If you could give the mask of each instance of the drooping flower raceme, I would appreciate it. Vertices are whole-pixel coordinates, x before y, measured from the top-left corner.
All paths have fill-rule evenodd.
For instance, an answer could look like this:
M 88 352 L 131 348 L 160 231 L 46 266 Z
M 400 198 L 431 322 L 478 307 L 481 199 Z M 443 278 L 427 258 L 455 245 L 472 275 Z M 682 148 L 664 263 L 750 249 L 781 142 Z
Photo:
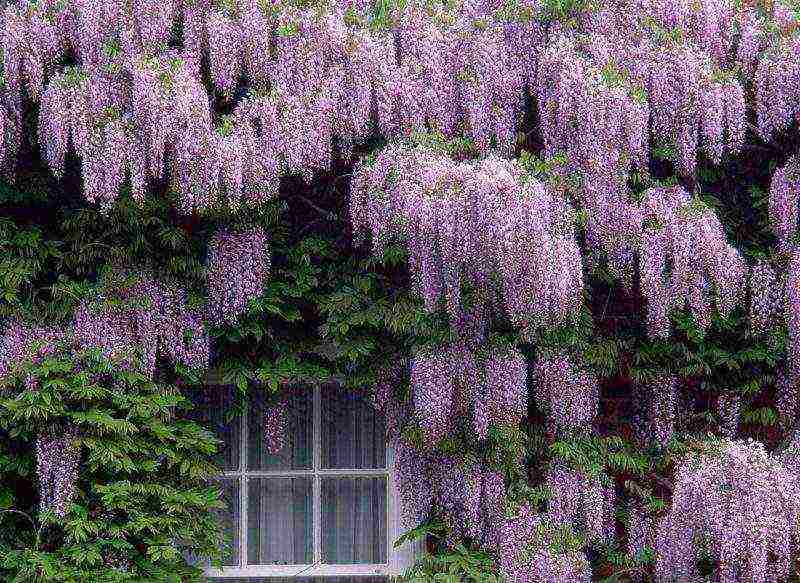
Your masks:
M 428 518 L 434 509 L 452 531 L 455 543 L 464 536 L 477 543 L 491 546 L 495 544 L 494 534 L 497 527 L 505 519 L 506 486 L 502 475 L 490 470 L 468 456 L 447 455 L 428 449 L 423 449 L 401 437 L 395 442 L 396 462 L 395 468 L 405 524 L 411 527 Z
M 263 412 L 263 421 L 264 441 L 266 450 L 269 454 L 278 455 L 284 450 L 290 419 L 289 402 L 287 396 L 283 395 L 266 406 Z
M 576 365 L 566 352 L 551 355 L 543 354 L 534 362 L 535 395 L 537 399 L 549 412 L 548 422 L 551 430 L 561 432 L 590 431 L 598 411 L 599 393 L 598 380 L 592 373 Z
M 796 157 L 792 157 L 785 165 L 776 169 L 771 179 L 769 195 L 769 218 L 773 231 L 778 238 L 782 249 L 787 250 L 789 246 L 789 239 L 797 232 L 798 212 L 798 197 L 800 193 L 800 165 Z
M 697 575 L 696 558 L 704 541 L 706 551 L 720 563 L 718 575 L 722 581 L 736 581 L 741 576 L 754 581 L 763 581 L 769 572 L 779 578 L 787 577 L 797 545 L 797 523 L 800 518 L 800 494 L 796 477 L 789 467 L 765 451 L 759 442 L 722 440 L 711 444 L 708 450 L 690 453 L 677 468 L 671 509 L 659 526 L 656 543 L 656 578 L 663 581 L 690 580 Z
M 576 239 L 574 211 L 562 196 L 534 180 L 523 180 L 520 168 L 494 157 L 475 163 L 460 163 L 422 147 L 395 146 L 381 152 L 376 160 L 356 169 L 350 211 L 357 234 L 370 233 L 379 256 L 388 242 L 400 240 L 408 245 L 414 286 L 430 312 L 445 304 L 453 323 L 463 322 L 462 284 L 469 284 L 476 292 L 478 301 L 496 303 L 501 300 L 514 325 L 530 337 L 538 330 L 556 327 L 572 320 L 583 303 L 583 265 Z M 492 283 L 499 279 L 499 288 Z
M 626 550 L 629 556 L 638 560 L 643 560 L 645 552 L 652 552 L 655 547 L 657 519 L 652 513 L 648 512 L 642 503 L 638 501 L 634 501 L 630 506 L 629 513 L 629 520 L 627 534 L 627 543 Z M 640 573 L 634 580 L 638 583 L 642 583 L 643 579 Z
M 411 371 L 411 382 L 414 406 L 420 425 L 427 441 L 435 443 L 447 435 L 452 430 L 454 401 L 457 388 L 455 379 L 456 373 L 452 360 L 452 354 L 444 350 L 421 350 L 412 358 Z
M 410 382 L 415 415 L 428 443 L 434 443 L 450 435 L 460 427 L 473 429 L 478 439 L 486 439 L 490 426 L 517 426 L 526 413 L 528 400 L 527 389 L 527 360 L 517 348 L 505 345 L 494 345 L 483 347 L 476 352 L 463 343 L 419 349 L 412 358 Z
M 409 367 L 409 361 L 398 358 L 389 361 L 377 371 L 377 378 L 371 396 L 371 403 L 374 409 L 382 414 L 384 418 L 387 439 L 392 440 L 397 438 L 404 426 L 408 422 L 411 415 L 411 405 L 396 396 L 397 387 L 401 385 L 403 378 L 406 374 Z
M 677 381 L 676 375 L 670 374 L 658 374 L 647 382 L 641 388 L 640 396 L 646 403 L 647 413 L 647 429 L 643 434 L 651 436 L 651 443 L 661 448 L 665 448 L 675 433 L 677 412 L 679 404 Z
M 742 400 L 739 394 L 732 392 L 727 392 L 719 395 L 717 405 L 720 422 L 720 433 L 724 438 L 733 439 L 736 435 L 739 423 L 739 419 L 742 407 Z
M 548 516 L 555 525 L 569 525 L 585 531 L 591 540 L 608 542 L 614 538 L 614 507 L 615 497 L 611 484 L 604 484 L 599 476 L 587 474 L 569 467 L 561 461 L 552 463 L 547 473 L 545 482 L 552 495 L 548 502 Z
M 792 254 L 790 259 L 786 277 L 786 283 L 785 310 L 788 333 L 787 358 L 790 371 L 795 381 L 800 377 L 800 251 L 795 250 Z
M 490 350 L 482 362 L 483 368 L 482 382 L 473 392 L 473 407 L 474 411 L 473 426 L 478 437 L 485 440 L 490 425 L 509 425 L 516 428 L 527 412 L 528 397 L 527 382 L 527 362 L 523 354 L 514 347 L 498 346 Z
M 779 369 L 776 377 L 776 394 L 775 407 L 779 418 L 788 428 L 793 423 L 799 412 L 798 407 L 800 404 L 800 384 L 798 384 L 796 378 L 789 375 L 786 370 Z
M 515 515 L 506 518 L 495 530 L 496 547 L 498 550 L 500 571 L 507 581 L 515 583 L 545 583 L 565 581 L 584 583 L 591 581 L 591 570 L 588 560 L 582 552 L 574 550 L 554 551 L 550 543 L 552 539 L 553 527 L 549 522 L 546 515 L 535 513 L 529 504 L 521 505 Z
M 753 266 L 750 275 L 750 290 L 751 294 L 750 307 L 750 325 L 753 333 L 761 335 L 771 332 L 782 319 L 783 313 L 785 291 L 780 276 L 768 262 L 760 261 Z
M 266 287 L 271 265 L 267 233 L 263 228 L 258 227 L 240 232 L 218 231 L 209 242 L 208 263 L 209 320 L 217 324 L 234 322 L 246 311 L 250 301 L 260 296 Z
M 62 519 L 67 513 L 76 492 L 81 453 L 77 440 L 79 434 L 76 427 L 70 427 L 62 430 L 55 428 L 40 432 L 36 439 L 36 472 L 39 489 L 40 503 L 40 511 L 51 510 Z
M 702 330 L 710 326 L 710 312 L 713 305 L 722 317 L 727 317 L 744 298 L 747 269 L 741 254 L 728 243 L 719 220 L 711 210 L 690 199 L 688 194 L 679 187 L 648 189 L 643 204 L 643 215 L 644 224 L 641 247 L 642 292 L 648 303 L 647 320 L 650 337 L 668 337 L 670 332 L 669 313 L 671 309 L 687 309 Z

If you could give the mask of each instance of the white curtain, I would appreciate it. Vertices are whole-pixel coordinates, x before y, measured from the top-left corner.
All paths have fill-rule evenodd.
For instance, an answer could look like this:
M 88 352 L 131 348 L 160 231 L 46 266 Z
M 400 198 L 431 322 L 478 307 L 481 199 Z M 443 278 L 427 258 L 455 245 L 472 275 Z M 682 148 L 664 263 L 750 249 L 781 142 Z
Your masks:
M 387 562 L 387 478 L 329 478 L 322 480 L 322 554 L 324 563 L 333 564 L 374 563 L 381 564 Z
M 241 425 L 235 417 L 232 421 L 227 421 L 235 393 L 235 388 L 227 386 L 210 386 L 200 390 L 190 390 L 189 396 L 195 408 L 188 412 L 187 418 L 196 421 L 211 431 L 218 439 L 222 440 L 215 458 L 216 463 L 221 469 L 226 471 L 239 469 L 240 445 L 240 429 Z
M 312 443 L 313 423 L 313 390 L 308 388 L 303 390 L 293 391 L 289 398 L 289 423 L 284 437 L 285 445 L 282 451 L 277 454 L 271 454 L 264 448 L 264 420 L 263 407 L 259 406 L 252 409 L 248 419 L 248 436 L 247 469 L 260 471 L 291 470 L 311 470 L 313 447 Z
M 312 491 L 312 480 L 308 478 L 248 478 L 248 564 L 309 564 L 313 562 Z
M 223 510 L 218 513 L 225 529 L 231 536 L 230 544 L 232 551 L 229 557 L 224 560 L 224 565 L 238 566 L 240 554 L 240 543 L 238 535 L 238 526 L 241 514 L 240 507 L 239 484 L 237 480 L 221 480 L 222 498 L 223 502 L 227 505 L 227 510 Z
M 365 398 L 350 391 L 344 391 L 335 386 L 323 386 L 322 391 L 321 424 L 322 428 L 321 443 L 321 453 L 322 469 L 379 469 L 386 468 L 385 424 L 382 415 L 378 414 Z

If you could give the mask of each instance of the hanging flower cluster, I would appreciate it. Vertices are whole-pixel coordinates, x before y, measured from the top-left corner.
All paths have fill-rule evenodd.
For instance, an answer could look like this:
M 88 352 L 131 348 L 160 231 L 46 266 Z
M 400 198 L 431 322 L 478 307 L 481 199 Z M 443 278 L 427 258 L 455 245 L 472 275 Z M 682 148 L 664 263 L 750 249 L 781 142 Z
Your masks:
M 399 145 L 382 150 L 375 160 L 364 162 L 356 170 L 350 204 L 351 219 L 358 234 L 371 233 L 375 254 L 380 256 L 389 241 L 403 241 L 408 245 L 414 286 L 431 312 L 445 305 L 456 330 L 464 329 L 463 284 L 476 291 L 476 297 L 488 303 L 500 298 L 513 323 L 530 339 L 536 330 L 552 328 L 568 322 L 581 309 L 583 292 L 583 262 L 576 238 L 574 212 L 559 192 L 529 177 L 515 164 L 491 157 L 478 162 L 459 162 L 422 147 Z M 590 248 L 602 232 L 617 233 L 615 246 L 604 246 L 623 278 L 630 280 L 638 254 L 641 290 L 648 303 L 647 321 L 650 337 L 669 337 L 671 332 L 670 311 L 688 309 L 702 330 L 709 327 L 712 306 L 723 318 L 744 301 L 748 268 L 741 254 L 728 243 L 717 215 L 679 187 L 648 189 L 640 206 L 619 199 L 625 221 L 593 230 L 590 223 L 587 234 Z M 599 207 L 590 216 L 609 216 Z M 598 193 L 600 182 L 591 187 Z
M 272 455 L 279 455 L 284 449 L 286 445 L 286 440 L 290 419 L 289 403 L 287 395 L 283 395 L 275 401 L 264 408 L 263 415 L 264 440 L 266 451 Z
M 677 377 L 673 374 L 659 373 L 638 387 L 637 395 L 646 409 L 646 419 L 640 429 L 640 434 L 648 440 L 654 446 L 665 449 L 675 433 L 679 401 Z
M 40 501 L 40 511 L 51 510 L 62 519 L 67 513 L 70 504 L 76 492 L 81 453 L 77 441 L 79 434 L 76 427 L 71 426 L 65 429 L 52 428 L 37 435 L 35 447 L 36 457 L 36 473 L 38 482 Z
M 791 7 L 777 2 L 773 13 L 774 23 L 761 22 L 761 47 L 766 49 L 760 55 L 754 80 L 756 92 L 755 105 L 758 134 L 765 141 L 771 140 L 776 134 L 789 128 L 800 113 L 800 103 L 798 89 L 800 78 L 800 67 L 797 62 L 798 38 L 791 34 L 792 29 L 798 25 L 798 19 Z M 770 23 L 782 33 L 779 37 L 768 40 L 770 35 L 764 34 L 765 29 Z
M 721 581 L 782 579 L 788 576 L 797 546 L 797 525 L 800 518 L 800 486 L 795 475 L 777 459 L 766 452 L 761 443 L 723 440 L 711 451 L 693 453 L 677 467 L 672 505 L 669 512 L 659 525 L 656 542 L 656 576 L 658 581 L 690 581 L 697 577 L 696 558 L 702 544 L 712 558 L 719 561 L 719 577 Z
M 270 266 L 270 259 L 267 233 L 262 227 L 258 227 L 242 232 L 219 231 L 209 241 L 208 262 L 208 308 L 209 320 L 218 324 L 225 322 L 233 323 L 245 312 L 250 301 L 260 296 L 263 292 L 269 276 Z
M 800 378 L 800 250 L 795 246 L 788 246 L 788 264 L 783 274 L 766 261 L 758 262 L 753 268 L 751 273 L 750 322 L 751 331 L 757 335 L 765 335 L 785 324 L 788 330 L 787 366 L 778 382 L 778 387 L 797 385 Z M 778 391 L 788 396 L 788 391 Z
M 563 525 L 568 524 L 585 531 L 591 540 L 610 542 L 614 537 L 614 504 L 616 499 L 613 484 L 604 484 L 600 476 L 587 474 L 569 467 L 561 462 L 554 462 L 548 470 L 545 483 L 552 494 L 548 502 L 548 515 L 555 524 Z
M 392 359 L 379 369 L 370 397 L 370 401 L 374 409 L 382 414 L 384 419 L 387 440 L 395 440 L 400 434 L 404 425 L 411 416 L 411 405 L 396 395 L 396 389 L 402 385 L 403 379 L 407 377 L 409 362 L 405 359 Z
M 529 504 L 520 507 L 515 515 L 506 518 L 496 530 L 495 538 L 498 551 L 500 572 L 509 583 L 539 583 L 568 581 L 578 583 L 589 583 L 592 579 L 590 565 L 585 555 L 581 551 L 561 549 L 554 552 L 551 543 L 553 536 L 553 526 L 545 514 L 535 513 Z
M 419 349 L 412 358 L 410 381 L 414 408 L 418 422 L 428 443 L 434 443 L 454 433 L 460 422 L 471 417 L 471 428 L 479 439 L 486 439 L 490 425 L 504 425 L 517 426 L 526 413 L 528 400 L 527 385 L 527 363 L 523 355 L 514 347 L 503 345 L 485 347 L 475 353 L 464 344 Z
M 798 407 L 800 404 L 800 383 L 797 383 L 795 378 L 787 374 L 786 370 L 779 369 L 777 374 L 776 383 L 776 392 L 775 407 L 778 414 L 779 420 L 783 422 L 785 426 L 791 426 L 800 411 Z
M 750 289 L 751 295 L 749 312 L 751 329 L 754 334 L 761 335 L 769 333 L 783 319 L 785 293 L 784 284 L 779 275 L 770 263 L 763 261 L 759 261 L 752 267 L 750 275 Z
M 467 402 L 467 393 L 473 388 L 457 381 L 457 369 L 453 352 L 445 350 L 422 350 L 417 352 L 411 360 L 411 374 L 412 398 L 422 431 L 428 441 L 435 443 L 453 432 L 454 408 Z
M 419 448 L 402 438 L 396 441 L 396 453 L 395 470 L 398 477 L 398 487 L 401 497 L 404 520 L 409 526 L 413 526 L 430 516 L 434 508 L 450 528 L 455 539 L 467 537 L 478 543 L 489 544 L 488 532 L 505 517 L 506 487 L 502 475 L 489 470 L 467 456 L 453 456 Z
M 794 429 L 786 446 L 778 455 L 778 459 L 788 471 L 792 475 L 796 478 L 797 482 L 800 483 L 800 429 Z
M 742 401 L 741 397 L 738 393 L 730 392 L 726 392 L 719 395 L 717 403 L 718 414 L 720 419 L 720 434 L 727 439 L 733 439 L 736 435 L 738 428 L 740 415 L 742 407 Z
M 800 249 L 795 249 L 790 259 L 786 275 L 786 289 L 785 306 L 786 322 L 788 329 L 788 335 L 787 358 L 790 371 L 795 381 L 800 378 Z
M 626 548 L 627 554 L 632 557 L 641 560 L 647 550 L 651 550 L 655 548 L 655 544 L 657 533 L 658 520 L 652 513 L 647 511 L 645 507 L 640 501 L 634 500 L 629 507 L 629 517 L 627 533 Z M 643 583 L 643 577 L 639 573 L 637 578 L 634 574 L 636 583 Z
M 476 435 L 481 439 L 486 439 L 489 426 L 507 425 L 517 427 L 527 411 L 528 398 L 527 379 L 527 361 L 518 349 L 506 346 L 500 346 L 488 351 L 480 361 L 482 365 L 482 378 L 473 395 L 473 427 Z
M 591 373 L 575 364 L 567 353 L 562 352 L 555 354 L 541 354 L 534 363 L 535 393 L 537 401 L 549 411 L 548 423 L 551 432 L 573 432 L 577 431 L 590 432 L 598 411 L 599 393 L 598 379 Z
M 416 0 L 401 3 L 333 1 L 310 7 L 256 0 L 135 2 L 41 0 L 6 3 L 2 12 L 3 85 L 0 94 L 1 149 L 10 168 L 21 138 L 23 98 L 40 102 L 40 142 L 55 173 L 60 174 L 70 142 L 83 162 L 86 196 L 106 206 L 115 199 L 128 174 L 134 196 L 142 196 L 147 185 L 162 178 L 166 164 L 184 210 L 204 208 L 221 196 L 229 203 L 260 202 L 274 196 L 278 177 L 287 174 L 311 175 L 330 163 L 334 141 L 345 154 L 376 131 L 388 139 L 425 129 L 470 136 L 481 152 L 512 153 L 523 114 L 526 93 L 536 96 L 546 149 L 567 149 L 576 166 L 619 187 L 628 168 L 645 169 L 650 141 L 676 143 L 680 171 L 693 174 L 699 149 L 717 163 L 724 152 L 738 153 L 744 136 L 746 105 L 743 83 L 753 82 L 759 134 L 765 141 L 789 126 L 798 112 L 795 20 L 789 8 L 775 1 L 765 13 L 748 4 L 736 9 L 730 0 L 704 0 L 692 6 L 652 0 L 644 4 L 610 3 L 578 10 L 572 27 L 549 21 L 546 6 L 526 0 L 510 4 L 473 2 L 430 4 Z M 233 105 L 232 116 L 216 120 L 211 110 L 218 96 Z M 205 62 L 216 96 L 200 83 Z M 60 65 L 69 54 L 75 57 L 74 65 Z
M 790 239 L 797 233 L 798 211 L 798 195 L 800 191 L 800 165 L 797 158 L 793 155 L 785 165 L 776 169 L 771 179 L 769 195 L 769 218 L 773 231 L 778 238 L 781 249 L 785 251 L 790 249 Z
M 583 266 L 576 239 L 574 212 L 564 197 L 534 179 L 524 180 L 522 170 L 515 164 L 491 157 L 476 163 L 459 162 L 423 147 L 399 145 L 382 150 L 375 161 L 363 163 L 355 170 L 350 205 L 354 231 L 371 234 L 376 256 L 381 256 L 388 241 L 402 241 L 408 245 L 413 284 L 430 312 L 444 304 L 457 330 L 465 318 L 461 294 L 464 283 L 474 290 L 478 301 L 495 304 L 500 297 L 513 323 L 529 336 L 540 328 L 551 328 L 567 322 L 580 310 L 583 297 Z
M 719 220 L 711 210 L 690 199 L 688 193 L 678 187 L 650 189 L 646 192 L 642 208 L 643 226 L 641 249 L 641 282 L 642 292 L 648 304 L 647 317 L 648 334 L 652 337 L 670 337 L 669 311 L 673 309 L 687 309 L 702 330 L 709 327 L 712 302 L 721 316 L 727 317 L 733 309 L 743 301 L 747 274 L 747 267 L 740 253 L 728 243 Z

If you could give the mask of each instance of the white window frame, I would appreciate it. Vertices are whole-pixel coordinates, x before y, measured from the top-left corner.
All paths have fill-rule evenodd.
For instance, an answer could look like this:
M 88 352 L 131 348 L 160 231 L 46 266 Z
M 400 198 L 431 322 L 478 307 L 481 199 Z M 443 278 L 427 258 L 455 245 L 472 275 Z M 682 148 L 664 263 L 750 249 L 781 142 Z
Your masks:
M 246 466 L 248 443 L 248 420 L 251 413 L 249 409 L 235 420 L 239 423 L 239 469 L 235 471 L 225 471 L 220 475 L 228 482 L 237 480 L 239 488 L 239 566 L 225 566 L 220 569 L 206 568 L 206 576 L 215 579 L 261 577 L 289 578 L 294 577 L 389 577 L 402 574 L 412 564 L 420 549 L 420 543 L 407 543 L 396 549 L 392 545 L 403 532 L 396 480 L 394 474 L 394 443 L 388 443 L 386 453 L 386 467 L 381 469 L 322 469 L 322 422 L 321 417 L 322 395 L 322 384 L 317 384 L 313 387 L 312 458 L 312 468 L 305 470 L 248 470 Z M 312 479 L 312 513 L 313 537 L 312 546 L 314 563 L 310 565 L 247 565 L 248 539 L 247 521 L 248 517 L 248 478 L 273 478 L 294 478 L 303 477 Z M 322 564 L 322 511 L 321 480 L 326 477 L 381 477 L 387 480 L 386 512 L 387 538 L 387 562 L 379 564 Z

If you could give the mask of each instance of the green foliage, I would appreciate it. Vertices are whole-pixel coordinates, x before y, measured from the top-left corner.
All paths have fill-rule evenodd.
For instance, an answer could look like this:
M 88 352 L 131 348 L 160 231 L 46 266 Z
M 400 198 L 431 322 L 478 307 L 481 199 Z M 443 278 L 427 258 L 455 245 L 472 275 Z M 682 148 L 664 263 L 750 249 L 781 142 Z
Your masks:
M 643 475 L 651 468 L 653 464 L 650 458 L 639 450 L 635 445 L 618 436 L 601 437 L 596 435 L 579 435 L 568 439 L 560 439 L 555 441 L 549 446 L 550 452 L 553 456 L 561 458 L 569 464 L 589 474 L 598 474 L 602 476 L 605 472 L 624 474 L 634 474 Z
M 567 20 L 576 16 L 589 4 L 589 0 L 545 0 L 540 7 L 540 17 L 544 20 L 548 21 L 559 20 Z
M 36 284 L 46 284 L 58 262 L 65 260 L 58 241 L 48 240 L 41 229 L 36 226 L 21 227 L 12 220 L 0 217 L 0 318 L 26 312 L 31 304 L 36 303 L 36 294 L 41 293 Z
M 439 521 L 432 520 L 407 532 L 396 541 L 395 546 L 418 539 L 430 538 L 437 550 L 432 553 L 426 553 L 400 577 L 400 581 L 410 583 L 500 583 L 491 557 L 486 551 L 470 548 L 459 542 L 452 548 L 447 548 L 437 544 L 447 537 L 448 531 L 445 525 Z
M 627 583 L 631 581 L 633 576 L 637 575 L 640 577 L 646 573 L 649 566 L 654 563 L 654 549 L 647 547 L 634 556 L 627 555 L 614 545 L 603 549 L 603 558 L 605 562 L 613 568 L 613 572 L 607 576 L 599 579 L 599 583 Z
M 472 139 L 465 137 L 457 137 L 449 138 L 440 132 L 417 132 L 413 133 L 410 139 L 411 143 L 433 151 L 449 157 L 459 158 L 474 157 L 477 152 L 476 145 Z
M 768 427 L 776 424 L 778 420 L 778 416 L 773 407 L 759 407 L 759 408 L 743 411 L 740 418 L 743 423 L 748 423 L 756 425 L 760 425 Z
M 0 515 L 0 578 L 13 582 L 158 581 L 200 581 L 200 570 L 187 565 L 182 553 L 191 552 L 210 557 L 218 564 L 225 542 L 215 513 L 223 507 L 219 490 L 210 480 L 217 471 L 211 460 L 219 441 L 203 427 L 182 418 L 191 405 L 174 386 L 155 382 L 138 373 L 129 372 L 91 352 L 75 354 L 65 346 L 38 362 L 26 362 L 12 374 L 0 399 L 0 434 L 5 436 L 0 456 L 0 476 L 13 473 L 21 485 L 11 491 L 2 489 L 4 507 L 16 511 Z M 37 432 L 62 423 L 79 427 L 82 462 L 76 495 L 63 522 L 49 510 L 40 512 L 34 498 L 25 493 L 34 491 L 34 442 Z M 121 553 L 127 567 L 114 569 L 104 562 Z M 26 389 L 26 379 L 35 379 L 39 388 Z
M 709 389 L 735 389 L 745 394 L 753 394 L 759 389 L 785 353 L 786 330 L 775 330 L 771 339 L 756 338 L 749 334 L 747 318 L 741 310 L 737 310 L 725 320 L 715 313 L 712 318 L 712 326 L 707 332 L 703 333 L 689 315 L 676 314 L 672 317 L 679 334 L 677 341 L 645 340 L 637 343 L 631 374 L 632 378 L 640 382 L 648 379 L 649 371 L 668 369 L 686 377 L 703 377 L 703 386 Z

